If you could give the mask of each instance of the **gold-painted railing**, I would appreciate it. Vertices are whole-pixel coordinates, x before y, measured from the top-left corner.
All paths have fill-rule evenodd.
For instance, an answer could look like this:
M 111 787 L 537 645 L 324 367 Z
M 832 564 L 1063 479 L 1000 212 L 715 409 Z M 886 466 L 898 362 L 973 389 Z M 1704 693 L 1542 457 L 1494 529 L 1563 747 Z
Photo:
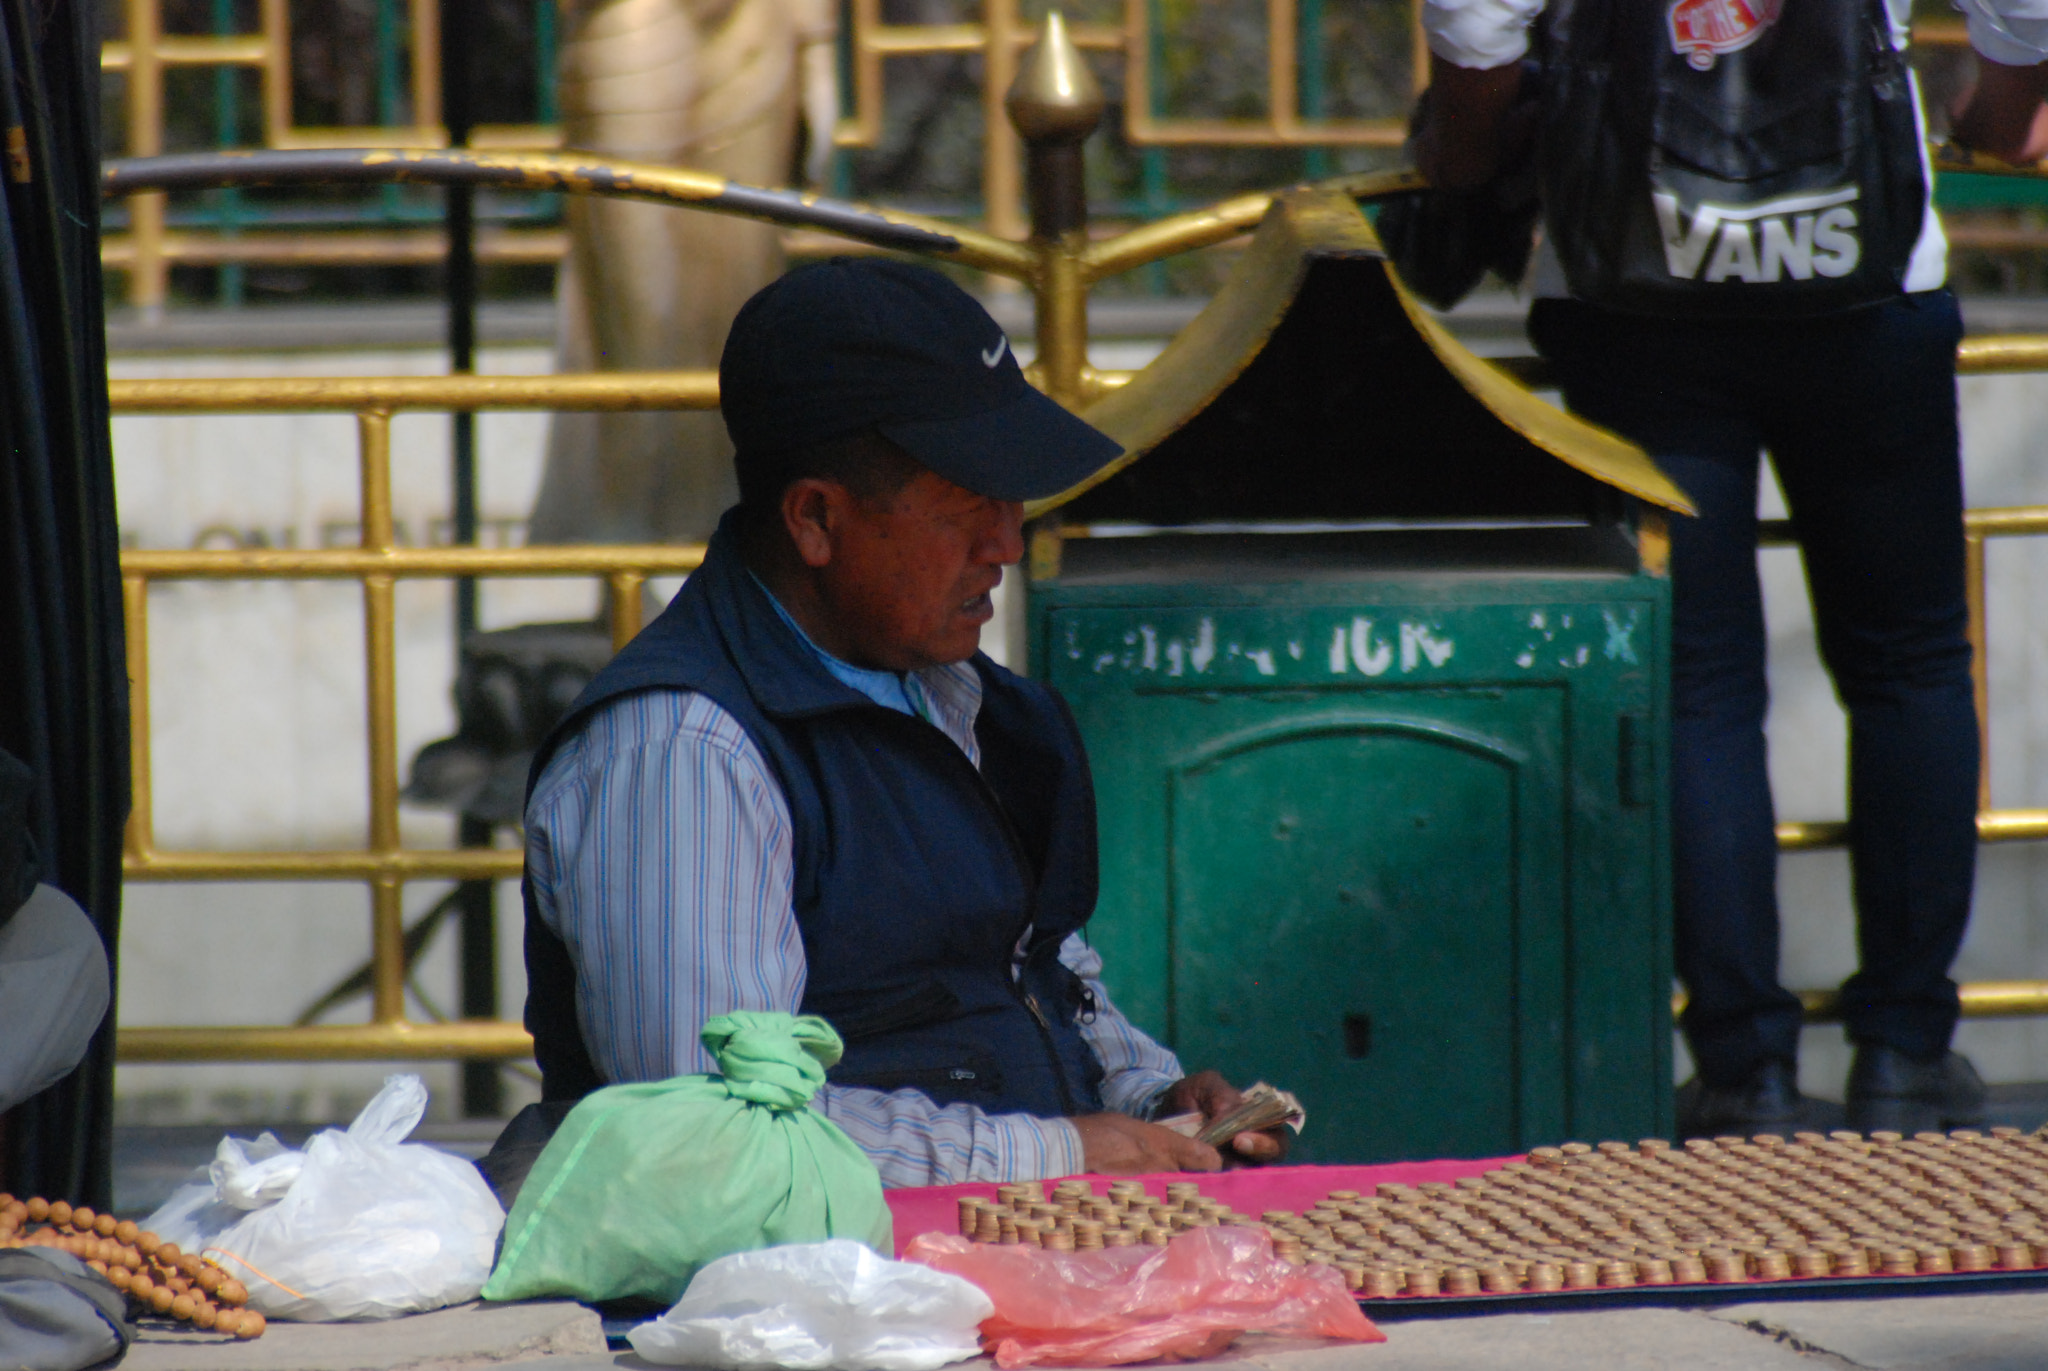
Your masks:
M 641 587 L 648 576 L 689 572 L 701 560 L 701 547 L 574 546 L 505 548 L 410 548 L 396 545 L 391 515 L 390 420 L 396 410 L 485 409 L 594 410 L 716 408 L 715 373 L 673 373 L 444 378 L 114 381 L 112 407 L 119 414 L 324 411 L 354 413 L 358 419 L 361 542 L 355 549 L 132 551 L 122 553 L 130 673 L 134 797 L 123 867 L 130 881 L 311 880 L 363 882 L 371 894 L 373 985 L 370 1023 L 300 1027 L 122 1028 L 117 1041 L 121 1061 L 524 1058 L 532 1049 L 524 1028 L 513 1022 L 414 1023 L 404 1014 L 403 887 L 412 880 L 516 879 L 523 859 L 514 849 L 406 849 L 399 838 L 392 595 L 398 578 L 587 575 L 607 582 L 613 640 L 622 645 L 640 627 Z M 290 852 L 163 851 L 154 844 L 150 766 L 149 587 L 170 580 L 294 580 L 358 579 L 364 596 L 369 803 L 366 843 L 360 849 Z M 1970 604 L 1980 719 L 1988 719 L 1983 544 L 1990 537 L 2048 534 L 2048 507 L 1969 510 Z M 1998 981 L 1962 986 L 1965 1017 L 2048 1016 L 2048 981 Z M 1985 842 L 2048 838 L 2048 809 L 1991 810 L 1986 802 L 1978 826 Z M 1787 850 L 1840 846 L 1848 825 L 1838 820 L 1781 823 L 1779 844 Z M 2010 370 L 2010 339 L 1968 341 L 1959 363 L 1965 371 Z M 1813 1021 L 1838 1018 L 1834 991 L 1800 991 Z M 1773 542 L 1793 541 L 1783 524 L 1766 529 Z M 1102 372 L 1098 384 L 1117 385 L 1127 376 Z M 2025 343 L 2048 353 L 2048 338 Z
M 398 546 L 392 521 L 390 423 L 397 410 L 636 410 L 713 408 L 717 402 L 715 374 L 609 374 L 536 377 L 234 380 L 115 380 L 109 385 L 116 414 L 215 412 L 340 412 L 356 414 L 358 430 L 361 544 L 353 549 L 126 551 L 121 555 L 131 692 L 133 804 L 125 841 L 124 873 L 128 880 L 310 880 L 363 882 L 370 893 L 373 1010 L 368 1024 L 297 1027 L 120 1028 L 116 1039 L 123 1061 L 527 1057 L 532 1043 L 520 1024 L 506 1022 L 416 1023 L 405 1017 L 402 906 L 405 883 L 420 880 L 503 880 L 520 875 L 523 854 L 510 849 L 407 849 L 400 840 L 394 605 L 395 582 L 404 578 L 588 576 L 606 581 L 613 640 L 622 646 L 640 626 L 642 587 L 648 576 L 688 573 L 702 560 L 700 546 L 585 546 L 498 548 Z M 176 580 L 298 580 L 357 579 L 363 592 L 369 813 L 365 845 L 348 850 L 283 852 L 165 851 L 156 847 L 152 817 L 149 592 L 153 583 Z

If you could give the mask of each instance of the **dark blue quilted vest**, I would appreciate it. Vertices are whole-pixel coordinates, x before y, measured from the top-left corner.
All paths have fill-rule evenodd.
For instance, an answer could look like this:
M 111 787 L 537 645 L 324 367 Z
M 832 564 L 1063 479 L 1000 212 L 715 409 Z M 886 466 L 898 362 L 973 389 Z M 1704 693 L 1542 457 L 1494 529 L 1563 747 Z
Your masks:
M 1064 1116 L 1101 1110 L 1099 1063 L 1075 1026 L 1088 1008 L 1082 983 L 1057 960 L 1059 945 L 1090 918 L 1098 890 L 1093 789 L 1078 731 L 1057 695 L 976 655 L 984 696 L 976 727 L 983 758 L 979 772 L 937 727 L 878 705 L 831 676 L 741 564 L 731 513 L 710 543 L 706 560 L 667 608 L 593 680 L 536 755 L 531 775 L 536 780 L 555 749 L 607 701 L 648 688 L 702 691 L 737 720 L 766 758 L 789 804 L 794 834 L 794 909 L 809 969 L 802 1012 L 826 1017 L 846 1041 L 846 1056 L 829 1074 L 834 1084 L 920 1089 L 938 1103 L 969 1102 L 992 1111 Z M 527 1027 L 533 1033 L 547 1099 L 576 1099 L 603 1084 L 577 1026 L 574 973 L 565 945 L 540 921 L 530 886 L 526 893 Z M 1020 977 L 1012 975 L 1015 947 L 1032 930 Z

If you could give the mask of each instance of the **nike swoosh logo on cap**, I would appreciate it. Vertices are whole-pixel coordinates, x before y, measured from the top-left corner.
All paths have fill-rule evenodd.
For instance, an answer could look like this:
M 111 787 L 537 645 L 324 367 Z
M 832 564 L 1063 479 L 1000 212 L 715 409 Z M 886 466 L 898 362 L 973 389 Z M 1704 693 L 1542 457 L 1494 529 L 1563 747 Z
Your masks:
M 1008 346 L 1007 335 L 999 337 L 998 343 L 991 348 L 980 353 L 980 358 L 985 367 L 993 369 L 998 365 Z

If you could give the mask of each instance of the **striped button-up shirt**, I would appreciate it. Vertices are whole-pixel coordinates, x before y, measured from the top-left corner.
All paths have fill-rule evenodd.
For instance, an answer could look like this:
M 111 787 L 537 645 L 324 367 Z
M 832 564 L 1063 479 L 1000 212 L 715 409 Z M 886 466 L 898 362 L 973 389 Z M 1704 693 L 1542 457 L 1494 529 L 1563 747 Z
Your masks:
M 546 766 L 527 808 L 527 871 L 542 919 L 565 942 L 576 970 L 579 1024 L 597 1070 L 610 1082 L 645 1081 L 716 1069 L 697 1038 L 706 1019 L 737 1009 L 799 1011 L 808 971 L 794 912 L 791 818 L 785 797 L 759 750 L 731 714 L 697 692 L 655 690 L 624 696 L 600 708 Z M 826 1085 L 813 1103 L 875 1161 L 887 1186 L 1041 1178 L 1079 1173 L 1084 1159 L 1078 1131 L 1066 1120 L 987 1112 L 967 1103 L 939 1106 L 919 1091 Z M 1061 960 L 1085 980 L 1099 1007 L 1079 1028 L 1105 1067 L 1104 1099 L 1110 1108 L 1144 1118 L 1182 1071 L 1176 1058 L 1116 1011 L 1100 981 L 1100 957 L 1076 934 L 1061 947 Z M 913 673 L 917 711 L 981 765 L 974 725 L 982 699 L 979 676 L 965 663 Z M 893 700 L 866 688 L 857 669 L 828 660 L 840 677 L 899 711 L 907 682 L 896 681 Z

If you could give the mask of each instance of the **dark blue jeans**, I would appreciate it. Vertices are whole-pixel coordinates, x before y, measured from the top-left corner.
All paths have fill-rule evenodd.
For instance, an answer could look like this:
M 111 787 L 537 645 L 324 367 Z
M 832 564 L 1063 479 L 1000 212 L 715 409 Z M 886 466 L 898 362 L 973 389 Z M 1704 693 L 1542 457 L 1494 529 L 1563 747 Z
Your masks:
M 1699 506 L 1698 518 L 1673 517 L 1673 830 L 1676 968 L 1690 995 L 1682 1025 L 1704 1080 L 1735 1085 L 1767 1057 L 1796 1057 L 1801 1007 L 1778 983 L 1777 853 L 1765 750 L 1765 626 L 1756 559 L 1759 453 L 1769 450 L 1799 535 L 1822 655 L 1850 719 L 1851 858 L 1860 966 L 1842 989 L 1848 1032 L 1858 1043 L 1883 1043 L 1925 1060 L 1946 1050 L 1959 1008 L 1949 970 L 1967 923 L 1974 872 L 1978 738 L 1970 674 L 1954 353 L 1962 329 L 1954 297 L 1943 289 L 1821 319 L 1735 322 L 1673 321 L 1617 314 L 1563 299 L 1535 303 L 1529 333 L 1555 369 L 1571 409 L 1642 444 Z

